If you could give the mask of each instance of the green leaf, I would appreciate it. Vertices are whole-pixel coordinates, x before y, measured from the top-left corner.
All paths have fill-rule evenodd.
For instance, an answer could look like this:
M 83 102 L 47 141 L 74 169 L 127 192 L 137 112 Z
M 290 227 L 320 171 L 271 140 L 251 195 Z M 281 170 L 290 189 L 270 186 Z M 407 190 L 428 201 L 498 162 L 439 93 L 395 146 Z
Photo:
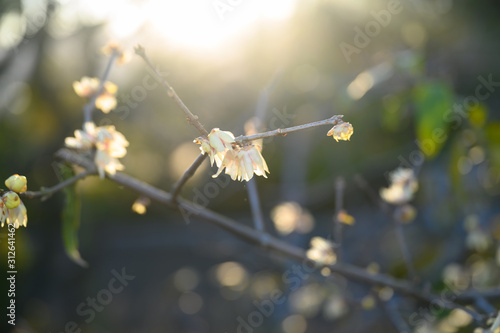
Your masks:
M 448 84 L 437 81 L 428 81 L 419 84 L 414 88 L 413 95 L 416 113 L 416 133 L 419 147 L 426 157 L 431 159 L 437 155 L 442 148 L 446 140 L 448 131 L 448 124 L 445 119 L 445 115 L 447 111 L 451 110 L 453 102 L 453 93 Z
M 89 267 L 86 261 L 82 259 L 78 247 L 78 233 L 80 222 L 81 204 L 81 200 L 76 190 L 76 184 L 66 187 L 63 191 L 65 194 L 65 206 L 62 213 L 62 236 L 65 249 L 69 257 L 77 264 L 83 267 Z M 74 174 L 73 168 L 71 166 L 62 164 L 60 167 L 60 175 L 65 179 L 71 178 Z

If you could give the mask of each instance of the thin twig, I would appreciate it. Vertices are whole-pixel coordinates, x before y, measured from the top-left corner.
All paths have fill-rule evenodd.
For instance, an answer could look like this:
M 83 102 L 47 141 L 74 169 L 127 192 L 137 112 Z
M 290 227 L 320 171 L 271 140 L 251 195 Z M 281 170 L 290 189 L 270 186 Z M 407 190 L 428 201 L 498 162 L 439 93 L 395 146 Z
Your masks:
M 43 201 L 51 197 L 52 195 L 68 186 L 69 186 L 81 179 L 82 179 L 92 174 L 95 174 L 95 171 L 91 170 L 86 170 L 72 177 L 67 179 L 60 183 L 52 187 L 48 188 L 43 188 L 39 191 L 27 191 L 19 194 L 26 198 L 31 199 L 35 198 L 42 197 L 42 201 Z
M 393 299 L 388 301 L 384 301 L 379 299 L 379 303 L 381 304 L 390 320 L 399 333 L 411 333 L 411 330 L 399 311 L 397 302 Z
M 333 126 L 339 123 L 344 115 L 336 115 L 328 119 L 323 120 L 305 124 L 287 128 L 282 129 L 278 129 L 262 133 L 252 135 L 244 136 L 239 136 L 235 138 L 235 141 L 240 143 L 242 142 L 277 136 L 284 136 L 290 133 L 306 129 L 327 125 Z
M 97 98 L 103 91 L 107 80 L 110 74 L 112 66 L 114 62 L 118 55 L 117 51 L 113 51 L 108 61 L 106 68 L 102 77 L 100 81 L 99 86 L 97 90 L 86 105 L 83 107 L 84 117 L 84 123 L 92 121 L 92 112 L 94 109 Z
M 409 275 L 414 282 L 417 277 L 409 249 L 405 237 L 402 223 L 395 219 L 393 219 L 394 224 L 395 228 L 396 234 L 400 248 L 402 252 L 404 261 Z
M 339 176 L 335 183 L 335 205 L 334 228 L 334 240 L 336 247 L 337 260 L 339 263 L 342 259 L 342 223 L 339 218 L 339 214 L 343 208 L 343 194 L 345 186 L 345 182 L 343 178 Z
M 200 122 L 198 116 L 194 115 L 184 103 L 176 93 L 172 87 L 153 65 L 150 60 L 146 54 L 144 47 L 140 45 L 135 47 L 135 53 L 141 57 L 151 69 L 155 74 L 160 82 L 166 89 L 169 97 L 171 97 L 184 113 L 188 117 L 188 122 L 192 125 L 203 135 L 208 135 L 208 132 Z
M 307 257 L 304 250 L 280 240 L 264 232 L 256 230 L 210 210 L 180 198 L 174 201 L 171 194 L 118 171 L 115 175 L 106 174 L 109 179 L 140 194 L 160 203 L 182 212 L 187 212 L 191 215 L 211 223 L 248 242 L 273 252 L 279 253 L 287 257 L 301 262 L 305 265 L 313 264 Z M 388 286 L 400 293 L 428 303 L 442 304 L 441 298 L 433 294 L 416 287 L 408 281 L 400 280 L 384 274 L 370 274 L 365 269 L 342 263 L 327 266 L 334 273 L 339 274 L 349 279 L 373 286 Z M 55 154 L 62 160 L 82 166 L 93 164 L 89 161 L 85 162 L 83 157 L 68 149 L 61 149 Z M 483 317 L 473 311 L 453 302 L 446 302 L 443 306 L 448 309 L 458 308 L 467 312 L 477 321 L 481 321 Z M 472 303 L 475 299 L 473 295 L 460 295 L 455 299 L 464 303 Z M 494 289 L 482 295 L 487 298 L 500 298 L 500 290 Z
M 258 193 L 256 181 L 255 177 L 247 181 L 247 190 L 249 198 L 252 213 L 254 224 L 255 229 L 259 231 L 265 231 L 264 224 L 264 218 Z
M 192 164 L 184 173 L 180 179 L 174 184 L 171 190 L 173 200 L 175 200 L 180 193 L 181 190 L 187 181 L 194 175 L 196 171 L 201 165 L 206 158 L 208 154 L 200 154 Z
M 364 178 L 360 175 L 356 175 L 355 180 L 358 186 L 367 193 L 367 194 L 379 207 L 388 217 L 390 217 L 394 224 L 397 240 L 402 253 L 404 262 L 408 272 L 408 274 L 412 279 L 416 279 L 417 277 L 406 240 L 402 224 L 397 220 L 394 217 L 393 209 L 390 208 L 389 205 L 385 204 L 376 193 L 368 184 Z

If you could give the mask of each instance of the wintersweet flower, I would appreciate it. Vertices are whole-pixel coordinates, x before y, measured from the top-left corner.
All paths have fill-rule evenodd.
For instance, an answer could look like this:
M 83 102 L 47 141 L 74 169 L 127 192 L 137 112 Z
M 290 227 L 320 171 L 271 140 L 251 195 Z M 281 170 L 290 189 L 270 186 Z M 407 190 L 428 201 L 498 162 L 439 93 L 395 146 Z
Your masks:
M 260 151 L 260 147 L 255 145 L 249 145 L 241 148 L 238 153 L 238 157 L 240 161 L 240 180 L 244 180 L 249 181 L 253 176 L 253 174 L 267 178 L 266 172 L 270 173 L 268 167 Z
M 212 167 L 215 160 L 216 166 L 220 168 L 224 158 L 226 151 L 233 150 L 232 145 L 235 141 L 234 135 L 228 131 L 222 131 L 218 128 L 213 128 L 206 138 L 204 137 L 200 137 L 196 138 L 193 142 L 201 145 L 200 148 L 203 154 L 208 154 Z
M 14 174 L 5 181 L 5 185 L 11 190 L 15 192 L 20 193 L 25 192 L 27 189 L 27 180 L 25 176 L 21 176 L 17 174 Z
M 237 150 L 228 150 L 225 154 L 224 158 L 216 174 L 211 177 L 215 178 L 220 175 L 224 168 L 226 169 L 225 173 L 231 176 L 232 180 L 249 181 L 253 176 L 253 174 L 267 178 L 266 172 L 269 173 L 268 167 L 260 152 L 259 147 L 255 145 L 243 146 Z
M 223 152 L 227 150 L 232 150 L 232 145 L 235 141 L 234 135 L 228 131 L 222 131 L 218 128 L 213 128 L 208 136 L 208 140 L 211 147 L 213 148 L 218 152 Z
M 337 142 L 340 140 L 348 141 L 353 133 L 353 127 L 350 123 L 346 122 L 342 122 L 341 124 L 336 125 L 331 129 L 327 132 L 327 136 L 332 136 Z
M 311 247 L 306 254 L 308 258 L 316 262 L 321 265 L 328 265 L 333 264 L 337 261 L 337 257 L 333 250 L 334 244 L 331 242 L 321 237 L 313 237 L 310 243 Z
M 210 145 L 210 143 L 208 139 L 203 137 L 197 137 L 193 142 L 201 145 L 200 148 L 203 154 L 207 153 L 210 159 L 211 166 L 213 166 L 215 160 L 217 167 L 219 167 L 222 163 L 223 158 L 224 160 L 224 152 L 219 152 L 214 148 Z
M 117 42 L 111 41 L 107 44 L 101 49 L 102 53 L 109 56 L 114 53 L 117 55 L 117 65 L 121 65 L 125 63 L 130 59 L 130 55 L 128 52 L 124 52 L 121 47 Z
M 389 188 L 382 188 L 380 191 L 380 195 L 384 201 L 393 204 L 397 205 L 401 205 L 407 203 L 413 199 L 414 195 L 418 188 L 418 183 L 415 177 L 413 169 L 399 168 L 391 173 L 390 172 L 389 179 L 391 184 Z
M 65 144 L 67 147 L 82 150 L 86 150 L 91 149 L 95 140 L 96 130 L 94 122 L 87 122 L 83 125 L 84 130 L 74 130 L 75 137 L 69 137 L 65 138 Z
M 115 174 L 117 170 L 123 170 L 124 166 L 119 162 L 118 158 L 123 158 L 126 154 L 126 148 L 129 144 L 123 134 L 117 131 L 114 126 L 109 126 L 95 127 L 94 123 L 89 122 L 84 125 L 84 131 L 76 130 L 74 138 L 70 137 L 65 139 L 66 147 L 84 150 L 88 150 L 95 147 L 96 151 L 94 161 L 98 169 L 99 174 L 101 178 L 104 178 L 106 172 L 111 175 Z
M 9 191 L 2 196 L 2 200 L 5 204 L 5 207 L 8 209 L 12 209 L 16 208 L 20 205 L 21 201 L 17 193 L 10 191 Z
M 0 219 L 1 227 L 3 227 L 5 223 L 14 225 L 13 226 L 17 229 L 20 225 L 27 226 L 27 211 L 25 206 L 17 193 L 21 193 L 27 191 L 27 182 L 26 177 L 15 174 L 8 178 L 5 182 L 6 186 L 11 190 L 4 193 L 0 198 Z
M 116 107 L 117 103 L 115 95 L 117 93 L 118 87 L 113 83 L 109 81 L 106 81 L 103 86 L 103 89 L 99 96 L 97 96 L 95 103 L 96 108 L 101 109 L 104 113 L 108 113 Z M 74 90 L 77 95 L 84 98 L 88 98 L 92 96 L 97 93 L 100 85 L 100 82 L 98 78 L 82 77 L 81 81 L 74 81 L 73 86 Z
M 8 209 L 3 201 L 4 197 L 3 196 L 0 202 L 0 219 L 1 227 L 3 227 L 5 223 L 13 225 L 17 230 L 21 225 L 26 227 L 28 218 L 27 217 L 27 211 L 25 206 L 21 201 L 16 208 Z

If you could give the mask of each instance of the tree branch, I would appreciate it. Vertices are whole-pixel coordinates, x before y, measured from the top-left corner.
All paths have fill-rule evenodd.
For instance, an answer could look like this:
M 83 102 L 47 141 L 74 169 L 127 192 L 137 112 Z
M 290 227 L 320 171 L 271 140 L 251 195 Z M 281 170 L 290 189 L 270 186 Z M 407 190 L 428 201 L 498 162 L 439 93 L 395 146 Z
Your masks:
M 141 57 L 152 70 L 155 74 L 160 82 L 166 89 L 169 97 L 172 98 L 188 118 L 188 122 L 196 128 L 201 134 L 205 136 L 209 134 L 208 132 L 200 122 L 198 116 L 194 115 L 179 97 L 174 90 L 162 75 L 158 71 L 153 65 L 146 54 L 144 47 L 140 45 L 135 47 L 135 53 Z
M 290 133 L 306 129 L 327 125 L 333 126 L 340 123 L 341 119 L 344 115 L 336 115 L 328 119 L 323 120 L 301 125 L 296 126 L 282 129 L 278 129 L 262 133 L 252 135 L 244 136 L 239 136 L 235 138 L 235 142 L 242 143 L 247 141 L 251 141 L 259 139 L 277 136 L 284 136 Z
M 171 190 L 173 200 L 176 200 L 177 196 L 179 195 L 182 188 L 189 179 L 194 175 L 196 171 L 201 165 L 206 158 L 208 154 L 200 154 L 192 164 L 184 173 L 180 179 L 174 184 Z
M 35 191 L 28 191 L 20 193 L 21 196 L 30 199 L 41 197 L 41 200 L 44 201 L 49 198 L 55 193 L 65 188 L 66 187 L 71 185 L 79 180 L 96 173 L 95 170 L 90 170 L 86 169 L 86 170 L 52 187 L 48 188 L 43 188 L 39 191 L 33 192 Z
M 345 186 L 345 182 L 343 178 L 339 177 L 335 183 L 335 205 L 334 228 L 334 241 L 337 247 L 336 249 L 337 259 L 339 263 L 342 259 L 342 247 L 341 249 L 342 241 L 342 223 L 339 219 L 339 214 L 343 207 L 343 194 Z
M 281 254 L 291 259 L 312 265 L 312 261 L 308 259 L 303 249 L 289 244 L 270 235 L 241 224 L 231 219 L 181 198 L 174 200 L 171 194 L 118 171 L 115 175 L 105 175 L 111 180 L 159 203 L 180 211 L 181 213 L 196 217 L 211 223 L 223 229 L 247 242 L 261 247 L 266 250 Z M 451 309 L 459 308 L 468 312 L 476 321 L 480 321 L 484 318 L 473 311 L 453 302 L 443 302 L 440 297 L 416 287 L 411 283 L 382 274 L 371 274 L 364 269 L 343 263 L 339 263 L 332 265 L 324 265 L 334 272 L 354 281 L 374 286 L 387 286 L 392 288 L 397 292 L 427 303 L 433 303 L 442 305 L 446 308 Z M 57 152 L 56 156 L 68 162 L 77 164 L 83 167 L 90 164 L 95 168 L 92 163 L 76 153 L 67 149 L 62 149 Z M 458 295 L 456 300 L 468 304 L 473 303 L 477 295 Z M 500 298 L 500 290 L 494 289 L 482 295 L 486 298 Z

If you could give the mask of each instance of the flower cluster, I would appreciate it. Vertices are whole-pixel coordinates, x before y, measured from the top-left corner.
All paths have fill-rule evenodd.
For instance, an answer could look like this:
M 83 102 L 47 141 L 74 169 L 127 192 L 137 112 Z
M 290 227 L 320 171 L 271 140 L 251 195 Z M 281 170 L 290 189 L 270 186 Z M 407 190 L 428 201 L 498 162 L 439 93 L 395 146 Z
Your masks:
M 393 213 L 395 220 L 404 223 L 410 223 L 415 219 L 417 212 L 415 208 L 409 202 L 413 199 L 414 195 L 418 188 L 418 183 L 416 179 L 414 171 L 411 169 L 403 168 L 399 168 L 389 174 L 390 183 L 390 187 L 380 189 L 380 195 L 384 201 L 397 206 Z
M 118 88 L 115 84 L 107 80 L 103 85 L 102 91 L 96 99 L 95 104 L 96 108 L 101 109 L 104 113 L 108 113 L 117 106 L 117 101 L 115 96 L 117 92 Z M 98 92 L 100 85 L 100 80 L 97 78 L 91 78 L 85 76 L 79 81 L 75 81 L 73 84 L 73 88 L 76 94 L 81 97 L 85 98 L 89 98 Z
M 20 225 L 27 226 L 27 211 L 25 206 L 21 200 L 18 194 L 27 191 L 27 177 L 16 174 L 8 178 L 5 182 L 5 184 L 10 191 L 5 192 L 0 198 L 0 223 L 3 228 L 4 223 L 11 224 L 17 229 Z
M 101 49 L 102 53 L 108 56 L 111 56 L 112 54 L 116 54 L 117 58 L 117 65 L 121 65 L 129 61 L 131 57 L 129 53 L 122 50 L 121 46 L 117 43 L 113 41 L 111 41 Z
M 333 249 L 334 245 L 333 243 L 321 237 L 313 237 L 310 242 L 311 247 L 306 253 L 307 257 L 321 265 L 328 265 L 336 263 L 337 257 Z
M 248 181 L 255 175 L 267 177 L 266 172 L 269 173 L 268 167 L 262 155 L 260 146 L 250 144 L 244 145 L 236 144 L 234 136 L 231 132 L 214 128 L 207 137 L 200 137 L 195 139 L 194 142 L 201 145 L 200 150 L 208 155 L 213 166 L 214 161 L 219 169 L 215 175 L 213 175 L 214 178 L 220 175 L 225 168 L 225 174 L 229 175 L 233 180 Z
M 118 160 L 118 158 L 123 158 L 126 154 L 126 148 L 129 144 L 122 133 L 116 131 L 115 126 L 106 126 L 96 127 L 93 122 L 88 122 L 84 124 L 84 130 L 75 130 L 75 137 L 69 137 L 64 140 L 67 147 L 82 150 L 89 150 L 95 147 L 96 151 L 94 161 L 98 169 L 100 177 L 104 178 L 106 172 L 109 174 L 114 175 L 118 169 L 123 171 L 124 167 Z
M 382 199 L 389 203 L 397 205 L 401 205 L 407 203 L 413 199 L 414 195 L 418 188 L 418 183 L 415 177 L 414 171 L 411 169 L 403 168 L 399 168 L 391 173 L 390 172 L 389 178 L 391 184 L 389 188 L 384 188 L 380 190 L 380 195 Z
M 332 136 L 337 142 L 340 140 L 348 141 L 353 133 L 353 127 L 350 123 L 346 122 L 342 122 L 341 124 L 336 125 L 331 129 L 328 131 L 327 136 Z

